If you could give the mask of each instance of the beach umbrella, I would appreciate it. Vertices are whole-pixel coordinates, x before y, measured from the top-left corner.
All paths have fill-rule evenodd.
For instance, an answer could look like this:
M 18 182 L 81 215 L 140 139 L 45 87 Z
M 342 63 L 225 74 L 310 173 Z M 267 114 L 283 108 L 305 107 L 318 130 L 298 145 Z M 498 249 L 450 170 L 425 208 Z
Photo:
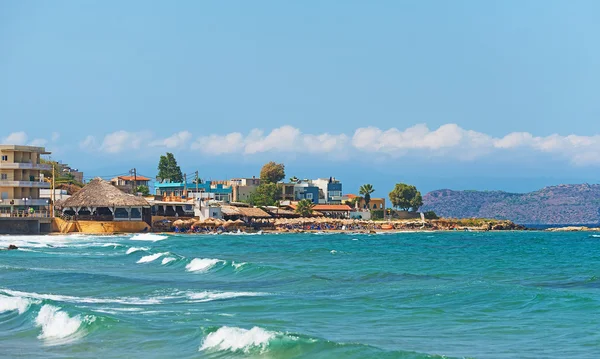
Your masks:
M 179 228 L 183 226 L 184 222 L 183 220 L 177 220 L 173 222 L 173 224 L 174 226 Z

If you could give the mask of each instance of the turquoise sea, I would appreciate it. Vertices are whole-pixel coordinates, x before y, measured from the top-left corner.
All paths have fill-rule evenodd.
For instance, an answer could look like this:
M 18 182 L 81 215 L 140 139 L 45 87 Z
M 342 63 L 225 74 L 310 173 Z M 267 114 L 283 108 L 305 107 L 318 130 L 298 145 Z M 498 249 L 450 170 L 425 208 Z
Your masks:
M 0 251 L 0 358 L 464 358 L 598 358 L 600 354 L 600 234 L 585 233 L 506 232 L 502 233 L 439 232 L 435 233 L 363 234 L 167 235 L 146 234 L 131 236 L 0 236 L 0 247 L 16 244 L 21 250 Z

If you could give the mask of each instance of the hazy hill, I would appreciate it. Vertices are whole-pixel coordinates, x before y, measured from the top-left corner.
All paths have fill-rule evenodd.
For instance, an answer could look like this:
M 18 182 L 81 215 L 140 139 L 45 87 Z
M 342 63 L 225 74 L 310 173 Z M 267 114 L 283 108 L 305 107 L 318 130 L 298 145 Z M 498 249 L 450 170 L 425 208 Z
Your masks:
M 462 218 L 479 217 L 501 219 L 508 219 L 518 223 L 527 224 L 589 224 L 600 223 L 600 184 L 578 184 L 576 185 L 561 185 L 549 187 L 533 192 L 521 194 L 498 191 L 455 191 L 447 189 L 433 191 L 425 195 L 422 211 L 434 210 L 441 217 Z

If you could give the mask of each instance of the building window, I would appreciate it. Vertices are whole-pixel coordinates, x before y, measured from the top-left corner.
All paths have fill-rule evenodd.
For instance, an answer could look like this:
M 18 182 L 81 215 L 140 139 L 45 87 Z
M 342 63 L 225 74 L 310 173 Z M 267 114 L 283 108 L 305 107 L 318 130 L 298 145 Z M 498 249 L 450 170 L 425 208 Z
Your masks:
M 138 219 L 142 218 L 142 216 L 141 209 L 139 208 L 134 207 L 132 208 L 131 209 L 131 219 Z
M 124 208 L 116 208 L 114 214 L 114 218 L 119 219 L 127 219 L 129 218 L 129 214 L 127 210 Z
M 306 195 L 306 199 L 312 200 L 313 198 L 313 194 L 311 193 L 307 193 Z
M 8 156 L 6 155 L 2 155 L 2 161 L 8 161 Z
M 8 175 L 6 174 L 1 174 L 1 179 L 3 180 L 7 180 L 8 178 L 7 179 Z
M 373 209 L 377 209 L 377 204 L 374 204 L 373 207 Z

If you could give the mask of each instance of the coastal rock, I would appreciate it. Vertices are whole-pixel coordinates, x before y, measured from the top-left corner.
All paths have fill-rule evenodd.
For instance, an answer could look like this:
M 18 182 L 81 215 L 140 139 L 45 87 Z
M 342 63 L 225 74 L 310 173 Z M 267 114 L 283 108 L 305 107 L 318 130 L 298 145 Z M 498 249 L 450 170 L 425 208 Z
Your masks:
M 545 231 L 554 232 L 569 232 L 588 231 L 600 231 L 600 228 L 591 228 L 583 226 L 566 226 L 568 227 L 550 228 Z
M 15 245 L 11 244 L 6 248 L 9 250 L 15 250 L 19 248 Z

